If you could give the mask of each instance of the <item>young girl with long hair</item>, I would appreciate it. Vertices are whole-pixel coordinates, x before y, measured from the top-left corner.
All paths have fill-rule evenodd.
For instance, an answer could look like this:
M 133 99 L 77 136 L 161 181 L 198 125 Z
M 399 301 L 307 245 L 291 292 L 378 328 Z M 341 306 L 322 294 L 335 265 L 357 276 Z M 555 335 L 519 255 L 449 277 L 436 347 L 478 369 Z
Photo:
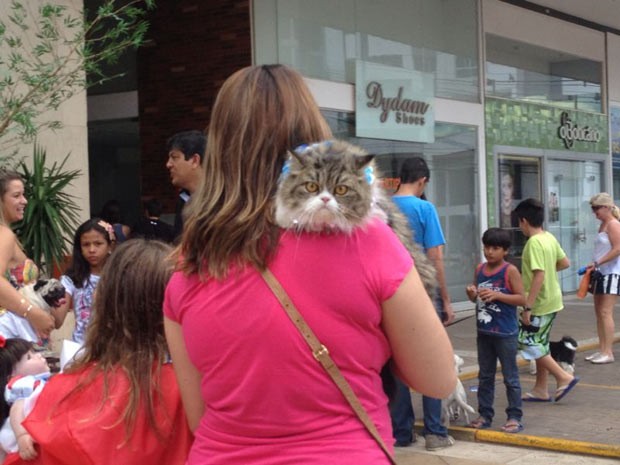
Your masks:
M 62 465 L 87 463 L 135 465 L 151 464 L 184 465 L 192 439 L 183 409 L 177 384 L 169 358 L 163 327 L 162 303 L 166 284 L 172 272 L 172 266 L 169 260 L 170 246 L 160 242 L 134 239 L 120 245 L 106 262 L 98 284 L 91 322 L 88 328 L 83 350 L 64 372 L 55 376 L 45 385 L 33 410 L 23 424 L 36 443 L 38 455 L 34 461 L 22 462 L 32 465 Z
M 113 249 L 115 238 L 112 226 L 99 218 L 92 218 L 81 224 L 76 230 L 73 243 L 73 253 L 71 266 L 61 278 L 61 282 L 66 290 L 67 303 L 56 310 L 54 315 L 57 328 L 61 325 L 69 309 L 73 307 L 75 318 L 75 326 L 72 337 L 75 342 L 83 344 L 86 332 L 90 319 L 94 292 L 100 278 L 101 271 Z

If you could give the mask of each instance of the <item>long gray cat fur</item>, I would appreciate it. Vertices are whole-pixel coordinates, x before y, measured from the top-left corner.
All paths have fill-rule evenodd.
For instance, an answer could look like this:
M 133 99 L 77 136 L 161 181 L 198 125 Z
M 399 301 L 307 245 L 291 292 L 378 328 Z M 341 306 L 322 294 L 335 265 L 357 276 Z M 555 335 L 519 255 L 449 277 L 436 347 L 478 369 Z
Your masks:
M 277 224 L 282 228 L 300 231 L 339 231 L 349 233 L 378 217 L 390 226 L 411 255 L 428 295 L 434 300 L 437 287 L 436 270 L 422 249 L 415 241 L 407 219 L 396 206 L 378 180 L 379 176 L 373 156 L 360 147 L 341 140 L 332 140 L 301 147 L 289 153 L 289 158 L 284 167 L 278 186 L 275 202 L 275 216 Z

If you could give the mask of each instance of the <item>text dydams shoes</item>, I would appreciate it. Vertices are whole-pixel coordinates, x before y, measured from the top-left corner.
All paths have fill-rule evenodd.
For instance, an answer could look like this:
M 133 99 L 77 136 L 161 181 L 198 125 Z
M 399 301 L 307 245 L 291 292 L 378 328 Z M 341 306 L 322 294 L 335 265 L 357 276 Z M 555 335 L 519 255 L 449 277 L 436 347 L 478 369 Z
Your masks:
M 591 363 L 596 364 L 605 364 L 614 362 L 615 360 L 613 355 L 607 355 L 599 354 L 599 355 L 591 360 Z
M 453 438 L 448 435 L 444 437 L 432 434 L 426 434 L 425 437 L 426 444 L 425 445 L 426 450 L 433 451 L 443 449 L 452 446 L 455 442 Z

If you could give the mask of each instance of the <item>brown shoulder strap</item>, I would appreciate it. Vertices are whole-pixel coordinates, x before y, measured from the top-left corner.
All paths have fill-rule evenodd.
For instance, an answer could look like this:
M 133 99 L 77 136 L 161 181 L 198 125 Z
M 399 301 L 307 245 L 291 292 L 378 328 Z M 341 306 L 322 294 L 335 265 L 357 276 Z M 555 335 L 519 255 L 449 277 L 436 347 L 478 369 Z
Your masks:
M 385 444 L 372 420 L 353 391 L 349 384 L 331 358 L 328 350 L 318 339 L 311 329 L 307 324 L 277 279 L 268 268 L 260 273 L 284 309 L 311 349 L 316 360 L 320 362 L 323 367 L 340 390 L 351 407 L 371 435 L 377 442 L 392 464 L 396 464 L 395 460 Z

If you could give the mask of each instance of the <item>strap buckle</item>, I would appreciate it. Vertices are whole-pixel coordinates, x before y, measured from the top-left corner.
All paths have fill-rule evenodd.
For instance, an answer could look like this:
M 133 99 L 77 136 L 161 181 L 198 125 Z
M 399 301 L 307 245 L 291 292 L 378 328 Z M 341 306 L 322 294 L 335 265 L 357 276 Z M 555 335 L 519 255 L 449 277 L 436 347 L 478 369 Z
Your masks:
M 320 358 L 325 356 L 328 355 L 329 355 L 329 351 L 325 346 L 321 344 L 321 347 L 317 350 L 313 352 L 313 354 L 314 358 L 318 361 L 320 361 Z

